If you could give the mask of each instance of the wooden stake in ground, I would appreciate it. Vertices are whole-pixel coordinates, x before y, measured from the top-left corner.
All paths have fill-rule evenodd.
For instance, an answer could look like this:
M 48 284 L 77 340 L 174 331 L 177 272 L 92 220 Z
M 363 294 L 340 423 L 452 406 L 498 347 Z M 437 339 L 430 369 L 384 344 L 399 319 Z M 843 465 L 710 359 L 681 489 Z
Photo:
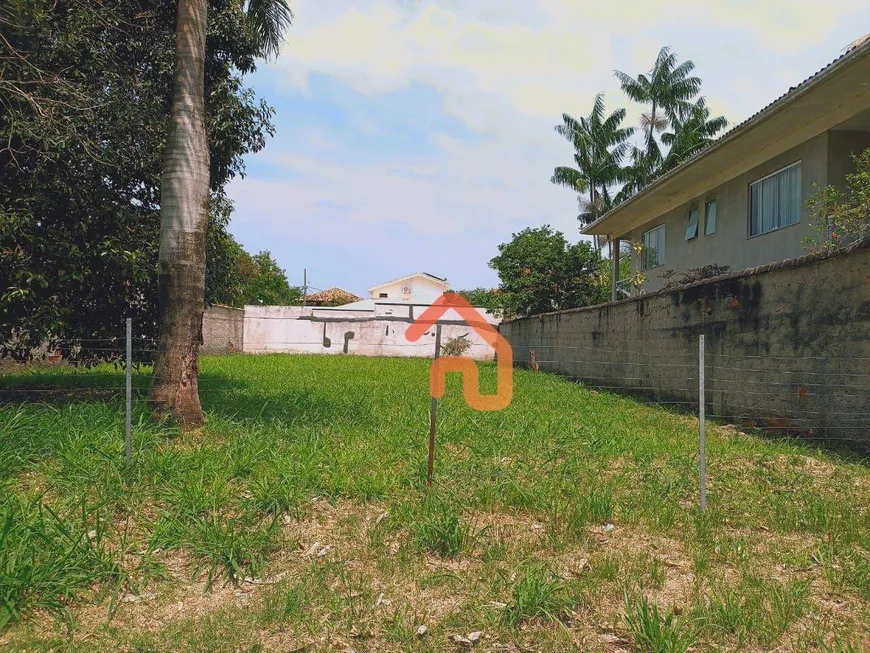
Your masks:
M 434 464 L 438 402 L 437 398 L 433 396 L 431 400 L 430 415 L 429 448 L 427 475 L 427 486 L 431 487 L 433 482 Z M 440 357 L 442 324 L 437 324 L 436 329 L 435 350 L 434 357 L 436 361 Z

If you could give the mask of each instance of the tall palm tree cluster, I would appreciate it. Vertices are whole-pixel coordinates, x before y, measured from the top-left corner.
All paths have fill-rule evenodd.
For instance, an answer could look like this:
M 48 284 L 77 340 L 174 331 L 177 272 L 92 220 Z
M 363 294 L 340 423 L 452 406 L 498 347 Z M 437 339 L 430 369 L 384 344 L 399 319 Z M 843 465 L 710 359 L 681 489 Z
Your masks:
M 637 146 L 628 140 L 636 133 L 634 128 L 621 126 L 627 112 L 621 108 L 606 116 L 602 95 L 596 95 L 591 114 L 578 120 L 566 113 L 554 130 L 573 144 L 575 167 L 562 166 L 555 168 L 551 182 L 569 188 L 578 194 L 580 213 L 577 218 L 584 226 L 593 222 L 613 207 L 635 194 L 659 176 L 673 169 L 714 141 L 728 123 L 724 117 L 712 117 L 703 97 L 699 97 L 702 80 L 691 74 L 696 65 L 690 60 L 679 63 L 677 56 L 669 47 L 662 47 L 650 72 L 633 77 L 621 71 L 614 72 L 624 93 L 632 100 L 650 107 L 642 115 L 640 121 L 641 139 Z M 602 245 L 596 236 L 596 247 Z

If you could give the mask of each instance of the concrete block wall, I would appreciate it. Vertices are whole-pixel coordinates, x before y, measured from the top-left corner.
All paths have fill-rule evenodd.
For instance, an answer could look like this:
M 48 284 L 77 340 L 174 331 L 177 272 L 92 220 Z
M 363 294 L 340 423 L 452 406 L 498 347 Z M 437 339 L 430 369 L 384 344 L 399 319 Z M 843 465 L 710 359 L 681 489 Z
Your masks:
M 703 332 L 706 342 L 706 401 L 708 413 L 739 423 L 787 429 L 814 436 L 870 445 L 870 244 L 866 241 L 826 257 L 810 256 L 778 262 L 681 288 L 598 306 L 502 322 L 500 330 L 512 345 L 516 363 L 529 364 L 533 358 L 540 370 L 559 373 L 596 385 L 641 393 L 656 399 L 680 402 L 696 409 L 698 398 L 698 340 Z
M 207 354 L 224 354 L 244 351 L 244 320 L 245 310 L 221 305 L 213 305 L 204 312 L 202 333 L 203 337 L 203 343 L 201 347 L 201 352 Z

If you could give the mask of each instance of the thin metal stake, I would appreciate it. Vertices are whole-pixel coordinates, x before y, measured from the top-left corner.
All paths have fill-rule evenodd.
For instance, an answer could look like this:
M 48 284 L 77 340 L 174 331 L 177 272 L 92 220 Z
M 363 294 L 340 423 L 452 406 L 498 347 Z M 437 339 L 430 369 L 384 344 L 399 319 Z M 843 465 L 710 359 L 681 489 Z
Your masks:
M 433 482 L 435 446 L 438 400 L 433 396 L 431 400 L 430 416 L 429 449 L 427 475 L 427 486 L 431 487 Z M 442 324 L 438 323 L 436 327 L 435 350 L 434 357 L 436 361 L 440 356 Z
M 705 337 L 702 333 L 699 338 L 699 441 L 700 454 L 699 457 L 699 475 L 700 505 L 701 511 L 706 511 L 706 454 L 705 450 L 706 446 L 705 439 Z
M 126 321 L 126 435 L 125 439 L 126 445 L 126 461 L 128 465 L 132 463 L 132 318 L 127 318 Z

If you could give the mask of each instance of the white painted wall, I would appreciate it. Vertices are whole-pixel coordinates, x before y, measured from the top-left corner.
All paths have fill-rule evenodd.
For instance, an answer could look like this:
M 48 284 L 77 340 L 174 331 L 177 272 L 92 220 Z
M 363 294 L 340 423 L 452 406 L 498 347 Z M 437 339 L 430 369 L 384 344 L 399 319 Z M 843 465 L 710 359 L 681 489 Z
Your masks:
M 435 326 L 430 326 L 425 335 L 413 344 L 404 335 L 411 323 L 390 318 L 408 317 L 411 312 L 416 319 L 425 309 L 427 305 L 414 305 L 376 304 L 373 311 L 359 311 L 337 310 L 326 307 L 287 307 L 250 305 L 245 307 L 244 334 L 244 351 L 250 353 L 265 353 L 272 352 L 338 354 L 344 353 L 345 334 L 352 331 L 354 335 L 348 342 L 348 353 L 367 356 L 403 356 L 434 357 Z M 465 355 L 480 360 L 492 360 L 494 352 L 472 327 L 464 325 L 442 325 L 442 344 L 452 337 L 468 334 L 473 348 Z M 460 316 L 450 309 L 439 320 L 461 320 Z M 494 325 L 498 323 L 498 319 L 480 309 L 487 322 Z M 329 347 L 324 342 L 324 336 L 329 340 Z
M 449 284 L 437 281 L 424 275 L 412 275 L 411 277 L 372 288 L 371 295 L 373 299 L 388 299 L 429 304 L 433 302 L 449 288 Z M 403 292 L 406 287 L 410 288 L 410 292 Z M 388 297 L 381 297 L 384 293 Z

